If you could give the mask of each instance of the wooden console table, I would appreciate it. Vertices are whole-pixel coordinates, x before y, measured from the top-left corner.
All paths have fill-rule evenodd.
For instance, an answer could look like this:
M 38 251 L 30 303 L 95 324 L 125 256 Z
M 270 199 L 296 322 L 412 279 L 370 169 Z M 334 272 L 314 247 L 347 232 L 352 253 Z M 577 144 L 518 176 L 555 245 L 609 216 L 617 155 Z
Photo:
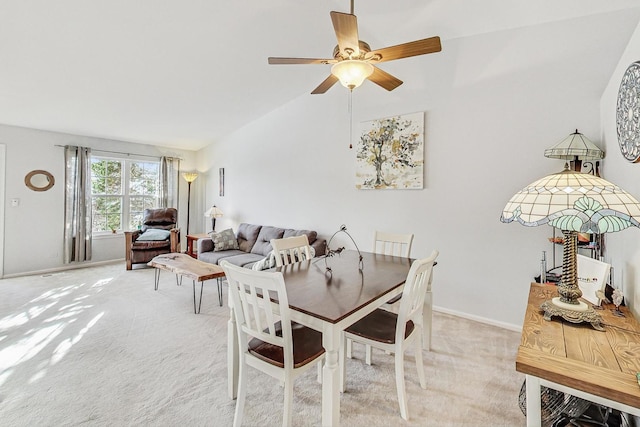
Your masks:
M 640 386 L 636 379 L 636 373 L 640 371 L 640 325 L 625 306 L 620 308 L 626 317 L 615 316 L 611 310 L 616 308 L 610 303 L 597 312 L 603 317 L 604 332 L 595 330 L 588 324 L 573 324 L 554 317 L 552 321 L 544 321 L 540 306 L 544 301 L 558 295 L 555 285 L 532 283 L 523 326 L 521 341 L 516 360 L 516 371 L 526 374 L 527 416 L 527 426 L 541 426 L 541 402 L 540 387 L 544 386 L 640 417 Z

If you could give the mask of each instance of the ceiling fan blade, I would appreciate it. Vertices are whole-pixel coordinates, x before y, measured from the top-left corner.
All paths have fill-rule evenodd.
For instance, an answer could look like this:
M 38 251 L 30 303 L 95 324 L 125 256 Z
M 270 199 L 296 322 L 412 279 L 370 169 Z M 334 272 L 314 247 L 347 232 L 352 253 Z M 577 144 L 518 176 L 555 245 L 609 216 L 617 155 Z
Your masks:
M 376 54 L 381 56 L 379 62 L 383 62 L 415 56 L 437 52 L 441 51 L 441 45 L 439 36 L 429 38 L 380 49 L 370 52 L 367 57 L 376 55 Z
M 374 66 L 374 71 L 372 75 L 368 77 L 369 80 L 377 84 L 387 90 L 392 91 L 403 83 L 402 81 L 390 74 Z
M 322 94 L 324 93 L 334 85 L 338 80 L 339 79 L 332 74 L 330 74 L 322 83 L 311 92 L 311 94 Z
M 334 59 L 329 59 L 307 58 L 297 58 L 275 57 L 268 57 L 268 64 L 326 64 L 338 62 Z
M 340 50 L 343 54 L 348 49 L 352 51 L 355 56 L 359 55 L 359 41 L 357 25 L 357 19 L 355 15 L 331 11 L 330 13 L 336 36 Z

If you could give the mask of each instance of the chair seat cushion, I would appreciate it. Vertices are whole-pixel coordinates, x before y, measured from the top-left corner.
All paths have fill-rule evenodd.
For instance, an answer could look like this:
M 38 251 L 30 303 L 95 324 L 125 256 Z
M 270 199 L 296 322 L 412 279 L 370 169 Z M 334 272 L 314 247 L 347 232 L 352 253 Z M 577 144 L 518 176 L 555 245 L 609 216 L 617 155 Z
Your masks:
M 149 228 L 141 234 L 136 240 L 139 241 L 161 241 L 169 239 L 171 232 L 168 230 L 159 229 L 155 229 Z
M 380 309 L 376 310 L 346 329 L 346 332 L 372 340 L 384 343 L 391 344 L 395 344 L 395 335 L 397 320 L 397 314 Z M 407 338 L 415 328 L 413 321 L 409 320 L 406 325 L 405 338 Z
M 167 238 L 167 240 L 150 240 L 142 241 L 136 240 L 132 245 L 132 251 L 143 250 L 147 250 L 165 248 L 170 248 L 170 242 Z
M 296 323 L 292 322 L 293 353 L 294 359 L 294 369 L 305 365 L 316 359 L 324 353 L 324 349 L 322 346 L 322 334 L 319 332 Z M 263 341 L 253 337 L 248 344 L 248 349 L 251 354 L 266 362 L 282 368 L 284 367 L 284 355 L 283 348 Z M 279 321 L 275 325 L 277 335 L 282 337 L 282 329 Z

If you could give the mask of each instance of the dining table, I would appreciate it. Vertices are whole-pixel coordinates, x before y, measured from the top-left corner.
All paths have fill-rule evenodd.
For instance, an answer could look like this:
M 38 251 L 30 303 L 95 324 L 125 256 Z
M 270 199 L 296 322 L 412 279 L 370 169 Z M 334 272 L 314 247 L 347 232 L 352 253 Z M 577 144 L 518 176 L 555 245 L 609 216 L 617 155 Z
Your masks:
M 339 355 L 342 332 L 348 327 L 383 305 L 388 300 L 402 293 L 405 281 L 413 260 L 409 258 L 349 250 L 344 250 L 339 253 L 332 252 L 329 256 L 319 257 L 273 269 L 283 273 L 292 320 L 322 333 L 322 344 L 325 350 L 325 359 L 322 371 L 322 426 L 338 426 L 340 422 L 340 378 Z M 230 398 L 235 399 L 237 395 L 239 356 L 234 312 L 230 301 L 231 316 L 228 325 L 228 393 Z

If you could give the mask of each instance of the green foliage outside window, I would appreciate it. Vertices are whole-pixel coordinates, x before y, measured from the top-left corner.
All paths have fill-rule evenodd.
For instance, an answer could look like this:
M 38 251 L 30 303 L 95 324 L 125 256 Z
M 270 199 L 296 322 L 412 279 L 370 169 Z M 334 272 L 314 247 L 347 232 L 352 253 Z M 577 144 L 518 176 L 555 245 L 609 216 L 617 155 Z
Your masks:
M 130 214 L 130 219 L 129 228 L 134 229 L 142 223 L 144 209 L 156 207 L 158 198 L 159 190 L 158 180 L 159 172 L 159 163 L 137 162 L 130 165 L 130 179 L 129 184 L 130 204 L 129 208 Z
M 91 165 L 92 201 L 93 214 L 92 219 L 92 232 L 102 232 L 126 229 L 132 230 L 141 225 L 144 209 L 157 207 L 159 187 L 159 164 L 152 162 L 143 162 L 124 160 L 94 158 Z

